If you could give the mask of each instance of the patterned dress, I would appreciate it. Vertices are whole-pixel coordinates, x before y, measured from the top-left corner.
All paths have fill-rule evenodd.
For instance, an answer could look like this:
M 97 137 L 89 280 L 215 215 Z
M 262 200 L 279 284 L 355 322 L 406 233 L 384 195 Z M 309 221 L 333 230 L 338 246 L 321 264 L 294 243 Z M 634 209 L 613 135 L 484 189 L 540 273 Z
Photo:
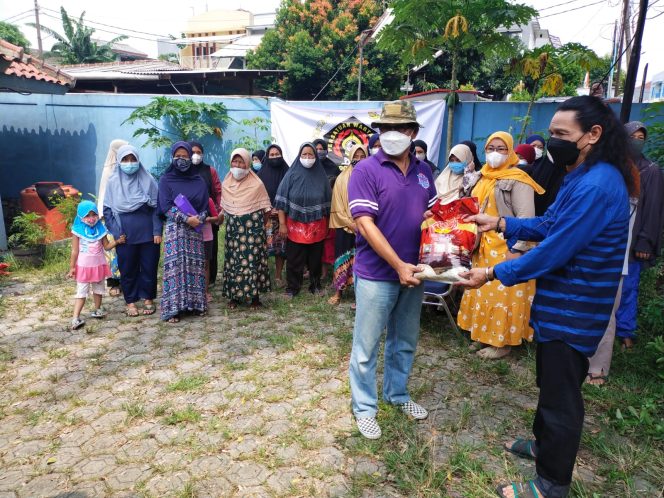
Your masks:
M 205 259 L 204 244 L 202 234 L 196 231 L 186 224 L 187 216 L 173 207 L 167 214 L 167 221 L 164 234 L 164 252 L 163 293 L 161 303 L 161 320 L 167 320 L 186 311 L 196 311 L 202 313 L 207 312 L 207 302 L 205 294 Z
M 225 251 L 222 292 L 224 297 L 242 302 L 248 302 L 262 294 L 270 291 L 270 284 L 266 238 L 264 226 L 264 212 L 261 210 L 243 215 L 226 215 Z
M 353 286 L 353 265 L 355 257 L 355 234 L 349 233 L 343 229 L 336 229 L 335 251 L 336 257 L 334 264 L 333 284 L 336 290 L 343 291 L 348 287 Z
M 268 256 L 278 256 L 286 258 L 286 237 L 279 233 L 279 220 L 277 212 L 275 210 L 273 215 L 271 212 L 269 215 L 270 220 L 266 230 L 267 246 Z

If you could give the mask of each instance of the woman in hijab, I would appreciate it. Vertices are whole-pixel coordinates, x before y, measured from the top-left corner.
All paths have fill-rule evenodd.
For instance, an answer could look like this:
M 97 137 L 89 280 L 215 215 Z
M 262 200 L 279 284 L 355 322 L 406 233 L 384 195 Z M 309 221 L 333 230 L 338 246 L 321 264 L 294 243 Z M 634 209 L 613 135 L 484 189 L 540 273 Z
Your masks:
M 380 135 L 379 133 L 375 133 L 369 138 L 368 145 L 368 149 L 371 156 L 375 155 L 380 149 L 381 148 L 380 139 Z
M 330 183 L 330 188 L 333 189 L 337 178 L 341 171 L 338 165 L 331 160 L 328 156 L 327 142 L 322 139 L 318 139 L 312 142 Z M 330 269 L 334 263 L 335 259 L 335 230 L 330 228 L 325 238 L 323 247 L 322 262 L 322 272 L 321 279 L 324 280 L 327 278 Z
M 157 213 L 158 187 L 156 181 L 140 162 L 137 149 L 130 145 L 123 145 L 117 151 L 118 166 L 108 178 L 103 211 L 107 229 L 116 239 L 124 234 L 126 242 L 116 248 L 122 290 L 127 307 L 126 316 L 135 317 L 140 314 L 135 304 L 140 300 L 144 300 L 143 315 L 153 315 L 156 309 L 154 303 L 157 290 L 157 277 L 160 246 L 162 239 L 162 222 Z
M 471 150 L 467 145 L 459 144 L 451 148 L 447 166 L 435 180 L 436 189 L 441 203 L 446 204 L 463 197 L 469 196 L 472 189 L 479 179 L 479 173 L 475 171 L 476 167 Z
M 286 295 L 292 298 L 300 292 L 302 284 L 304 265 L 308 267 L 310 275 L 309 291 L 314 294 L 321 293 L 321 261 L 323 249 L 323 243 L 328 231 L 328 217 L 330 212 L 331 192 L 329 181 L 313 144 L 307 142 L 301 146 L 297 158 L 281 182 L 275 197 L 275 206 L 279 211 L 280 232 L 287 238 L 286 256 L 287 262 L 287 282 Z
M 263 164 L 263 160 L 266 154 L 264 150 L 260 149 L 262 150 L 257 150 L 252 153 L 251 161 L 252 160 L 251 166 L 254 172 L 257 173 L 261 170 Z
M 458 317 L 458 323 L 461 328 L 470 331 L 478 356 L 487 359 L 498 359 L 510 353 L 511 347 L 521 344 L 522 340 L 532 341 L 533 331 L 529 324 L 530 309 L 535 289 L 534 280 L 510 287 L 503 286 L 497 279 L 480 288 L 464 292 Z M 534 192 L 543 193 L 543 189 L 525 173 L 517 167 L 519 160 L 513 149 L 513 139 L 509 133 L 497 132 L 490 136 L 486 143 L 485 150 L 487 162 L 481 170 L 482 176 L 471 193 L 477 198 L 485 213 L 493 216 L 527 218 L 534 216 Z M 473 266 L 491 266 L 506 260 L 515 258 L 530 248 L 526 243 L 510 239 L 506 241 L 501 233 L 491 231 L 482 233 L 479 248 L 473 257 Z M 482 345 L 490 345 L 482 350 Z
M 269 214 L 269 221 L 266 230 L 267 246 L 268 256 L 274 256 L 275 260 L 275 282 L 278 287 L 283 287 L 283 280 L 282 276 L 286 255 L 286 237 L 281 234 L 279 228 L 279 220 L 278 211 L 275 207 L 275 197 L 279 186 L 284 177 L 289 170 L 288 165 L 283 158 L 282 150 L 277 144 L 272 144 L 266 149 L 266 154 L 263 160 L 263 166 L 257 174 L 263 183 L 267 191 L 271 204 L 273 207 Z
M 201 176 L 193 172 L 191 160 L 192 148 L 187 142 L 178 141 L 171 148 L 172 164 L 160 179 L 158 195 L 158 211 L 166 220 L 164 236 L 164 254 L 163 293 L 161 303 L 161 319 L 173 323 L 179 322 L 180 314 L 186 311 L 193 311 L 203 314 L 207 311 L 207 300 L 205 294 L 205 254 L 201 229 L 207 217 L 209 200 L 207 185 Z
M 530 174 L 533 179 L 544 189 L 543 193 L 535 197 L 535 212 L 536 216 L 542 216 L 555 200 L 560 189 L 566 173 L 566 169 L 555 167 L 548 154 L 545 148 L 545 139 L 539 135 L 532 135 L 526 138 L 526 143 L 534 147 L 535 151 L 535 159 Z
M 266 188 L 251 167 L 250 153 L 245 148 L 237 148 L 231 154 L 230 170 L 222 183 L 222 207 L 226 216 L 225 252 L 223 276 L 223 295 L 229 299 L 229 309 L 235 309 L 239 304 L 249 302 L 251 310 L 261 307 L 260 294 L 270 291 L 269 269 L 267 256 L 265 228 L 267 216 L 271 209 L 271 204 Z
M 427 163 L 431 169 L 432 174 L 435 180 L 441 172 L 438 168 L 438 166 L 427 158 L 428 146 L 424 140 L 413 140 L 412 145 L 413 151 L 418 159 Z
M 117 166 L 117 151 L 122 146 L 129 143 L 121 139 L 116 139 L 111 141 L 105 162 L 103 168 L 97 198 L 97 204 L 98 212 L 103 213 L 105 195 L 107 187 L 108 179 Z M 117 256 L 115 248 L 105 252 L 106 259 L 109 265 L 112 276 L 106 280 L 107 287 L 109 287 L 109 295 L 113 297 L 119 296 L 121 292 L 120 281 L 120 274 L 118 266 Z M 113 238 L 109 231 L 108 239 L 112 242 Z
M 459 143 L 462 145 L 466 145 L 470 150 L 472 154 L 474 163 L 476 168 L 480 168 L 482 164 L 477 155 L 477 147 L 475 143 L 473 141 L 467 140 L 468 141 L 463 141 Z
M 368 156 L 368 149 L 362 144 L 356 144 L 351 149 L 348 155 L 351 159 L 350 164 L 338 177 L 333 190 L 332 197 L 330 220 L 330 227 L 336 229 L 335 240 L 335 255 L 333 281 L 336 292 L 327 302 L 332 305 L 338 305 L 341 300 L 343 291 L 353 284 L 353 266 L 355 255 L 355 241 L 356 225 L 350 212 L 348 197 L 348 183 L 354 167 L 358 162 Z

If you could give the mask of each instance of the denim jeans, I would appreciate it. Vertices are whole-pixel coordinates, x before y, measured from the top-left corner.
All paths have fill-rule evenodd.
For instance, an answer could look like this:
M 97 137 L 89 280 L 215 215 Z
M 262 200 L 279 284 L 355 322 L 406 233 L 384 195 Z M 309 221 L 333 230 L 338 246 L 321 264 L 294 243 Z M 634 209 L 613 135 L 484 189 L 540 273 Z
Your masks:
M 377 410 L 376 366 L 380 342 L 384 330 L 387 329 L 384 352 L 383 399 L 393 404 L 401 404 L 411 400 L 407 390 L 407 383 L 412 367 L 419 334 L 421 309 L 423 296 L 423 284 L 412 288 L 403 288 L 398 281 L 375 281 L 364 279 L 355 274 L 355 294 L 357 306 L 350 363 L 350 382 L 353 412 L 357 418 L 376 416 Z

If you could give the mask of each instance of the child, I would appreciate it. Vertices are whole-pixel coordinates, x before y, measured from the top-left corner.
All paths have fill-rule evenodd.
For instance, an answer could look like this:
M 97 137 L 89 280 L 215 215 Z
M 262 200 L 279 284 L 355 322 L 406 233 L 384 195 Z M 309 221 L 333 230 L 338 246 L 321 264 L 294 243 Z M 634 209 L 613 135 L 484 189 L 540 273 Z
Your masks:
M 95 307 L 95 311 L 91 314 L 92 318 L 102 319 L 107 314 L 101 309 L 102 296 L 104 289 L 104 280 L 112 275 L 105 257 L 103 249 L 110 250 L 121 244 L 125 244 L 125 235 L 121 236 L 113 242 L 109 241 L 107 237 L 108 232 L 100 220 L 97 207 L 93 202 L 85 200 L 78 205 L 76 218 L 72 227 L 72 250 L 70 262 L 70 270 L 68 276 L 76 279 L 77 285 L 71 329 L 76 330 L 84 325 L 85 321 L 80 318 L 80 314 L 85 304 L 87 296 L 92 291 Z

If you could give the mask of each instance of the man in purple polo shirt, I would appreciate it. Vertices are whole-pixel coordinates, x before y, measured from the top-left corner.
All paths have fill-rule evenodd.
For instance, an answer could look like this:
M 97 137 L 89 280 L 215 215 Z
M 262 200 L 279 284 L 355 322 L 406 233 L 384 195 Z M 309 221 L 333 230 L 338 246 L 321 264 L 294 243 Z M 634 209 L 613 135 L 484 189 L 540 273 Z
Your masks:
M 376 420 L 377 406 L 376 368 L 380 341 L 385 329 L 383 397 L 386 402 L 397 405 L 407 414 L 417 419 L 425 419 L 429 413 L 411 399 L 406 389 L 418 340 L 423 287 L 413 275 L 417 270 L 421 224 L 425 213 L 436 201 L 436 191 L 430 167 L 410 153 L 410 146 L 420 127 L 412 103 L 405 101 L 395 101 L 383 105 L 380 119 L 370 125 L 380 129 L 381 151 L 356 164 L 350 179 L 348 190 L 350 209 L 359 231 L 356 241 L 355 274 L 355 290 L 357 307 L 350 364 L 350 382 L 352 398 L 352 407 L 360 433 L 370 439 L 380 438 L 381 430 Z

